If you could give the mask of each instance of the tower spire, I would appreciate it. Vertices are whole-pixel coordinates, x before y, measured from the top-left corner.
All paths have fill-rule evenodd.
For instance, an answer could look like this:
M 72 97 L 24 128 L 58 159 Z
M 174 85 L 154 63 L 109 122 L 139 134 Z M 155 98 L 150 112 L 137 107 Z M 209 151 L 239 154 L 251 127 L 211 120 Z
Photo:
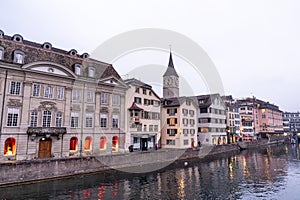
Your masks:
M 171 48 L 171 44 L 170 46 L 170 51 L 169 62 L 168 67 L 166 71 L 163 76 L 174 76 L 179 77 L 174 67 L 172 55 Z

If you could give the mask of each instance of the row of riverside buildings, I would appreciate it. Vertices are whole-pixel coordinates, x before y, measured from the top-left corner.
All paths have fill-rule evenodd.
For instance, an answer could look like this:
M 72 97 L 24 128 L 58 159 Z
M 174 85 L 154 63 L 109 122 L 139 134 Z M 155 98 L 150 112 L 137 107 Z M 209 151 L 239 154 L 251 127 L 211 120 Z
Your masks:
M 283 114 L 276 105 L 254 98 L 234 99 L 230 96 L 221 96 L 217 94 L 190 96 L 179 96 L 179 77 L 175 69 L 171 51 L 167 69 L 163 76 L 163 98 L 159 97 L 150 85 L 134 78 L 123 80 L 111 64 L 92 59 L 87 53 L 80 54 L 74 49 L 67 51 L 53 47 L 51 43 L 46 42 L 41 44 L 25 40 L 18 34 L 11 36 L 6 35 L 0 29 L 0 104 L 1 108 L 0 121 L 0 161 L 11 160 L 28 160 L 40 158 L 83 156 L 94 156 L 121 153 L 131 150 L 146 150 L 160 148 L 192 148 L 202 145 L 219 145 L 233 143 L 238 140 L 253 140 L 270 135 L 283 134 Z

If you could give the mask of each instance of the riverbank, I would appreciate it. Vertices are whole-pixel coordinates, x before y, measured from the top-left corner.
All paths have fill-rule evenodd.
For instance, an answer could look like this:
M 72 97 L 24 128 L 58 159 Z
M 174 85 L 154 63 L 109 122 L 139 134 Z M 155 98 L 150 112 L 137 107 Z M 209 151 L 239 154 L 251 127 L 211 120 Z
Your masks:
M 28 183 L 36 181 L 40 181 L 50 179 L 54 179 L 99 172 L 116 169 L 131 173 L 144 173 L 154 171 L 163 168 L 177 160 L 186 160 L 196 158 L 204 158 L 208 156 L 229 152 L 239 151 L 240 147 L 236 144 L 225 144 L 227 145 L 208 146 L 204 146 L 200 148 L 188 149 L 160 149 L 156 151 L 138 152 L 111 155 L 107 155 L 96 157 L 82 157 L 51 159 L 40 159 L 24 161 L 8 161 L 4 163 L 0 163 L 0 186 L 24 183 Z M 255 148 L 259 146 L 264 146 L 269 144 L 261 141 L 248 147 L 251 148 Z

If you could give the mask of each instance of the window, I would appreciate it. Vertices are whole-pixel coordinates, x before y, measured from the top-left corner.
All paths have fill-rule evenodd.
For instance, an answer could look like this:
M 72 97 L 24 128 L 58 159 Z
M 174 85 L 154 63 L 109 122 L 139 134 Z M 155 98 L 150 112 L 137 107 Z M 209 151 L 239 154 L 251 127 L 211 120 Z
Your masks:
M 78 150 L 78 138 L 76 137 L 72 137 L 70 140 L 70 151 L 73 152 L 77 152 Z
M 108 104 L 108 102 L 109 94 L 107 93 L 101 93 L 101 104 Z
M 100 127 L 105 128 L 107 127 L 107 117 L 108 119 L 107 114 L 101 114 L 100 117 Z
M 87 91 L 87 95 L 86 100 L 88 102 L 94 102 L 94 92 L 92 91 Z
M 175 108 L 170 108 L 172 109 L 167 109 L 167 114 L 171 115 L 175 115 L 177 113 L 177 109 Z
M 42 127 L 50 127 L 51 125 L 51 119 L 52 115 L 51 117 L 51 111 L 47 110 L 46 109 L 43 113 L 43 116 Z
M 16 153 L 16 139 L 11 137 L 9 139 L 8 137 L 5 141 L 4 146 L 4 156 L 14 156 Z
M 88 76 L 91 77 L 95 77 L 95 68 L 91 67 L 89 67 L 88 70 Z
M 186 100 L 186 105 L 190 106 L 191 105 L 191 101 L 190 100 Z
M 159 106 L 159 101 L 153 100 L 153 106 Z
M 62 112 L 57 112 L 56 115 L 56 121 L 55 124 L 56 122 L 56 127 L 62 127 Z
M 112 118 L 112 128 L 118 128 L 119 126 L 119 116 L 117 115 L 113 115 Z
M 183 129 L 183 133 L 186 137 L 188 134 L 188 129 Z
M 188 110 L 183 108 L 182 111 L 183 115 L 186 116 L 188 114 Z
M 113 136 L 112 141 L 112 152 L 118 152 L 118 136 Z
M 190 125 L 193 126 L 195 125 L 195 120 L 194 119 L 190 119 Z
M 90 113 L 87 113 L 86 116 L 86 121 L 85 126 L 89 128 L 93 127 L 93 116 L 92 115 L 94 114 Z
M 149 132 L 153 132 L 153 125 L 149 125 Z
M 114 94 L 112 96 L 112 104 L 114 105 L 118 105 L 116 106 L 120 105 L 120 95 Z
M 74 69 L 76 75 L 81 75 L 81 65 L 79 64 L 75 64 Z
M 33 91 L 32 96 L 38 97 L 39 95 L 40 97 L 40 84 L 34 83 L 33 86 Z
M 152 96 L 152 92 L 150 90 L 149 92 L 149 96 Z
M 75 101 L 79 101 L 80 99 L 80 90 L 76 89 L 75 88 L 72 92 L 72 100 Z
M 189 110 L 189 113 L 191 117 L 193 117 L 195 112 L 193 110 Z
M 175 136 L 177 133 L 177 129 L 167 129 L 167 134 L 170 136 Z
M 47 98 L 53 98 L 53 87 L 48 85 L 45 85 L 44 92 L 44 97 Z
M 71 127 L 74 128 L 78 127 L 79 125 L 79 114 L 74 112 L 72 112 L 71 115 Z
M 177 118 L 168 118 L 167 120 L 167 124 L 170 126 L 175 126 L 177 123 Z
M 143 94 L 146 95 L 147 93 L 145 88 L 143 88 Z
M 147 129 L 147 125 L 144 125 L 144 130 L 146 133 Z
M 89 136 L 88 135 L 85 139 L 84 148 L 85 151 L 90 151 L 92 148 L 92 138 Z
M 158 131 L 158 125 L 154 125 L 154 131 Z
M 13 62 L 19 64 L 23 64 L 24 63 L 24 59 L 25 55 L 22 51 L 15 50 L 17 51 L 14 51 L 14 57 Z
M 103 135 L 100 139 L 100 150 L 105 150 L 106 148 L 106 137 L 104 136 Z
M 208 109 L 206 108 L 200 108 L 200 113 L 208 113 Z
M 184 140 L 184 145 L 188 145 L 189 144 L 189 140 Z
M 61 99 L 60 100 L 64 99 L 64 88 L 62 87 L 58 87 L 57 90 L 57 99 Z
M 10 84 L 10 94 L 19 95 L 20 95 L 21 82 L 13 81 L 11 81 Z
M 167 145 L 175 145 L 175 140 L 171 140 L 167 139 L 166 142 Z
M 30 117 L 30 127 L 37 127 L 38 113 L 37 111 L 32 111 Z
M 200 128 L 200 130 L 201 133 L 205 133 L 209 132 L 209 129 L 207 127 L 204 127 Z
M 190 129 L 190 134 L 193 136 L 195 133 L 195 129 Z
M 140 104 L 142 103 L 142 99 L 138 97 L 135 97 L 134 100 L 135 103 Z
M 138 93 L 139 93 L 139 87 L 136 87 L 136 88 L 135 92 Z
M 17 126 L 18 124 L 19 109 L 15 108 L 8 108 L 8 113 L 7 122 L 7 126 Z
M 4 57 L 4 49 L 1 45 L 0 47 L 0 59 L 1 61 Z
M 183 125 L 186 126 L 188 125 L 188 119 L 184 118 L 182 120 Z

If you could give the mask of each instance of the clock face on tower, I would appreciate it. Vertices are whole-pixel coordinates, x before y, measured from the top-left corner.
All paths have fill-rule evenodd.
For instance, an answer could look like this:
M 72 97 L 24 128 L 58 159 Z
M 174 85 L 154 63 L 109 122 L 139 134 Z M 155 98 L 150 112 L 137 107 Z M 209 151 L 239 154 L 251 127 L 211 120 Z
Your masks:
M 178 85 L 178 79 L 175 77 L 166 77 L 164 80 L 164 86 L 167 87 L 178 87 L 179 83 Z

